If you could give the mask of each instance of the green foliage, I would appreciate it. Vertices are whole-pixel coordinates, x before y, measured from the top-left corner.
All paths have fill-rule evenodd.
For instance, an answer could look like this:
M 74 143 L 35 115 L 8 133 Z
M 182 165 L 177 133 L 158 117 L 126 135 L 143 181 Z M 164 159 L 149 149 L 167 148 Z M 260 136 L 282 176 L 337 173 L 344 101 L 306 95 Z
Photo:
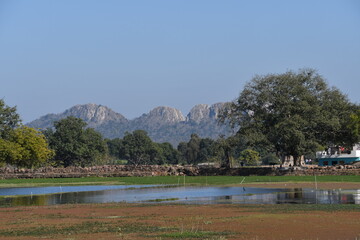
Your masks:
M 201 141 L 200 137 L 196 134 L 192 134 L 191 137 L 191 138 L 187 144 L 187 148 L 185 154 L 185 158 L 189 164 L 195 164 L 199 163 L 200 145 L 200 141 Z
M 209 162 L 214 155 L 214 147 L 216 143 L 217 142 L 212 139 L 208 138 L 202 138 L 200 141 L 199 147 L 200 151 L 199 158 L 199 162 Z
M 48 144 L 43 134 L 35 129 L 23 126 L 12 131 L 9 137 L 9 140 L 0 139 L 0 160 L 9 164 L 14 165 L 21 167 L 33 168 L 41 165 L 53 156 L 53 151 L 48 148 Z
M 233 167 L 235 163 L 235 159 L 237 159 L 242 151 L 247 148 L 246 147 L 243 137 L 237 134 L 236 135 L 226 138 L 224 136 L 220 136 L 215 142 L 212 147 L 214 157 L 220 161 L 221 166 L 227 168 Z
M 123 145 L 122 143 L 122 139 L 116 138 L 114 139 L 107 139 L 105 140 L 108 148 L 109 155 L 115 159 L 119 160 L 121 157 L 120 148 L 121 150 Z
M 54 165 L 62 165 L 66 167 L 71 165 L 78 166 L 89 166 L 104 163 L 107 153 L 107 146 L 100 133 L 96 132 L 94 129 L 90 128 L 85 129 L 86 123 L 81 119 L 73 117 L 69 117 L 54 123 L 56 131 L 48 130 L 44 133 L 48 137 L 50 147 L 55 150 Z
M 354 136 L 357 141 L 360 141 L 360 110 L 357 110 L 356 112 L 350 115 L 350 118 L 349 127 L 352 132 Z
M 216 239 L 213 237 L 217 236 L 216 240 L 217 239 L 227 239 L 222 236 L 227 235 L 231 234 L 230 233 L 226 232 L 219 232 L 205 231 L 201 231 L 198 230 L 194 231 L 181 231 L 170 233 L 166 233 L 159 235 L 164 238 L 175 239 L 210 239 L 212 237 L 211 239 Z
M 309 152 L 314 152 L 321 145 L 326 145 L 330 144 L 346 146 L 352 145 L 355 141 L 352 133 L 348 128 L 350 117 L 356 107 L 348 101 L 347 97 L 335 88 L 329 88 L 321 76 L 311 69 L 306 69 L 295 73 L 291 71 L 283 74 L 271 74 L 264 76 L 257 76 L 247 83 L 239 98 L 228 107 L 223 115 L 222 121 L 229 121 L 233 127 L 240 127 L 239 134 L 245 138 L 249 147 L 260 146 L 270 152 L 276 152 L 279 156 L 283 158 L 290 155 L 296 160 L 301 156 Z
M 227 139 L 222 136 L 216 141 L 216 143 L 214 146 L 215 151 L 214 151 L 216 156 L 220 161 L 222 167 L 230 168 L 233 162 L 233 157 L 234 143 L 234 138 L 229 137 Z
M 259 162 L 260 158 L 259 153 L 255 151 L 250 149 L 245 149 L 247 150 L 243 150 L 240 154 L 239 159 L 240 162 L 244 162 L 247 165 L 251 166 L 255 166 L 259 165 Z
M 52 151 L 48 149 L 48 145 L 43 134 L 32 128 L 22 126 L 20 127 L 21 122 L 20 117 L 16 112 L 16 107 L 10 107 L 6 105 L 2 99 L 0 99 L 0 163 L 4 164 L 5 163 L 21 167 L 26 167 L 30 168 L 40 166 L 53 155 Z
M 178 164 L 180 159 L 180 154 L 178 150 L 174 149 L 172 145 L 170 143 L 164 142 L 166 143 L 159 143 L 158 145 L 161 150 L 161 154 L 163 159 L 163 162 L 166 164 Z
M 180 152 L 181 156 L 181 160 L 183 163 L 190 164 L 196 164 L 204 162 L 209 162 L 214 155 L 215 148 L 215 141 L 211 139 L 207 138 L 202 139 L 196 134 L 192 134 L 190 139 L 189 142 L 181 142 L 178 146 L 178 151 Z
M 20 117 L 17 113 L 16 111 L 16 107 L 10 107 L 6 105 L 3 99 L 0 99 L 0 139 L 8 139 L 10 136 L 13 129 L 19 126 L 21 122 Z
M 161 155 L 161 148 L 155 143 L 151 140 L 146 131 L 141 130 L 137 130 L 132 133 L 127 132 L 125 136 L 122 141 L 122 145 L 120 151 L 120 156 L 127 160 L 129 164 L 135 165 L 148 164 L 159 164 L 163 163 L 163 159 Z
M 178 164 L 180 156 L 178 151 L 169 143 L 156 143 L 152 141 L 145 131 L 141 130 L 137 130 L 132 133 L 126 133 L 126 136 L 122 139 L 117 138 L 106 141 L 109 151 L 109 156 L 118 162 L 118 160 L 127 161 L 128 164 L 132 164 L 136 165 L 143 164 Z
M 10 140 L 5 140 L 0 138 L 0 161 L 1 165 L 4 165 L 6 163 L 12 163 L 16 161 L 17 160 L 22 158 L 21 151 L 22 149 L 20 145 L 15 142 L 9 141 Z

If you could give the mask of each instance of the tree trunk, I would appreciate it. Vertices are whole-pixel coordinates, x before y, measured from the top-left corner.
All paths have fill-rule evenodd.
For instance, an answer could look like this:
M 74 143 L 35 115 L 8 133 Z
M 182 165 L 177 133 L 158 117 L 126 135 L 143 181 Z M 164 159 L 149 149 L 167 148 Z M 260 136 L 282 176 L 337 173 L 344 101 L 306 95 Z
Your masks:
M 300 165 L 299 162 L 299 156 L 295 156 L 294 154 L 293 159 L 294 166 L 299 166 Z
M 285 155 L 284 154 L 280 154 L 279 156 L 281 161 L 282 166 L 285 162 Z
M 225 152 L 225 158 L 223 163 L 222 166 L 223 167 L 227 169 L 230 169 L 231 167 L 231 158 L 230 154 L 228 150 L 223 151 Z

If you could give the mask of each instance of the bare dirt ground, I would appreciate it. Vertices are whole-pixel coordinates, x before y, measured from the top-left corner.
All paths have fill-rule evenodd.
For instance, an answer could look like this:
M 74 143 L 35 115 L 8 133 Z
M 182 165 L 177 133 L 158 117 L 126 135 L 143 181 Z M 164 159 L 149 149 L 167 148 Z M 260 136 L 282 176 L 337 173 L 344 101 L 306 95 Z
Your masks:
M 264 239 L 281 240 L 311 239 L 315 240 L 360 239 L 360 208 L 353 205 L 348 208 L 320 205 L 188 205 L 166 204 L 137 204 L 112 203 L 108 204 L 96 204 L 60 205 L 33 207 L 14 207 L 0 208 L 0 239 L 113 239 L 211 239 L 215 240 L 238 239 L 260 240 Z

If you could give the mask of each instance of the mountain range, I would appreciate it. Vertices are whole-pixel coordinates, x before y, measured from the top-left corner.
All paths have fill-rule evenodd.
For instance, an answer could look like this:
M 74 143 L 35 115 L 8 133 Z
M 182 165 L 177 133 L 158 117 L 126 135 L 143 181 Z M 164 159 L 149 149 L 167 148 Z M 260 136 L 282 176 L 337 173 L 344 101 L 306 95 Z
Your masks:
M 152 140 L 156 142 L 169 142 L 176 147 L 178 143 L 183 141 L 187 142 L 190 138 L 191 134 L 195 133 L 203 138 L 210 138 L 215 139 L 222 135 L 228 136 L 231 132 L 229 126 L 218 124 L 218 116 L 225 103 L 217 103 L 212 105 L 203 104 L 199 104 L 193 107 L 185 117 L 180 110 L 174 108 L 163 106 L 157 107 L 145 114 L 132 120 L 128 119 L 122 115 L 105 106 L 94 104 L 89 104 L 77 105 L 70 108 L 61 113 L 55 114 L 48 114 L 27 124 L 27 126 L 43 129 L 52 128 L 54 122 L 67 117 L 72 116 L 83 119 L 87 123 L 89 127 L 93 128 L 98 131 L 106 138 L 122 138 L 126 132 L 131 132 L 139 129 L 147 131 Z

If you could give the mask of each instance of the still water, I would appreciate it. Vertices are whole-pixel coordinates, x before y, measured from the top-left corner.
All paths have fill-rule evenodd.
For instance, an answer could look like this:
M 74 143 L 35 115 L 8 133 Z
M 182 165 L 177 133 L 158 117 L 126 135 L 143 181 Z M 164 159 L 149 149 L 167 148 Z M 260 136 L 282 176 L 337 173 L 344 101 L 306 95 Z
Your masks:
M 283 204 L 288 203 L 317 204 L 360 204 L 360 189 L 354 190 L 318 190 L 306 188 L 285 189 L 281 188 L 261 188 L 231 187 L 213 186 L 189 187 L 171 186 L 163 187 L 152 185 L 116 185 L 114 186 L 75 186 L 53 187 L 23 188 L 6 188 L 0 189 L 0 206 L 49 205 L 73 203 L 92 203 L 125 202 L 130 203 L 171 202 L 195 204 Z

